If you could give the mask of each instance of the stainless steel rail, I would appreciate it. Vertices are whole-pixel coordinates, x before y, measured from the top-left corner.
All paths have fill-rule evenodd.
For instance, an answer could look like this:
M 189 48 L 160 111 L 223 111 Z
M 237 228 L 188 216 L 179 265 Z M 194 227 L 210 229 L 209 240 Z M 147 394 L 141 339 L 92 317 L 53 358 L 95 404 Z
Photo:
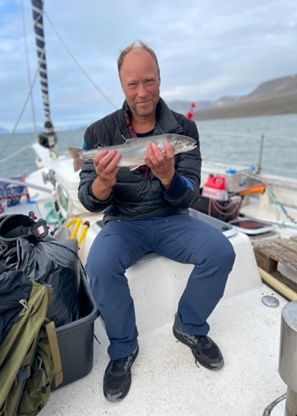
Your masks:
M 287 392 L 285 412 L 285 416 L 297 416 L 297 301 L 293 301 L 286 304 L 282 309 L 281 324 L 281 329 L 279 361 L 279 374 L 287 386 Z

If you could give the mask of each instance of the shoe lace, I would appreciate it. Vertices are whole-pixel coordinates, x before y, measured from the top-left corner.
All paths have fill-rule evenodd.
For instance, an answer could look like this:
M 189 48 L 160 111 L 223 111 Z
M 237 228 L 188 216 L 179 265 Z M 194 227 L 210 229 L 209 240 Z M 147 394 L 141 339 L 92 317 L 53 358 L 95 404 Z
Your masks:
M 209 346 L 209 340 L 207 336 L 200 335 L 197 335 L 193 337 L 197 340 L 199 346 L 202 347 Z
M 118 359 L 114 361 L 112 361 L 111 370 L 114 373 L 118 373 L 125 372 L 128 366 L 129 362 L 131 358 L 130 356 L 127 357 Z

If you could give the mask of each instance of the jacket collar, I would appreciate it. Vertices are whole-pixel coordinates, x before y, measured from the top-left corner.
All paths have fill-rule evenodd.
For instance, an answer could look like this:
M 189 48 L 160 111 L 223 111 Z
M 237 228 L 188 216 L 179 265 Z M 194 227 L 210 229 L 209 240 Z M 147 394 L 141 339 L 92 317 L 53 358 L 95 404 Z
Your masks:
M 178 123 L 174 117 L 172 112 L 162 98 L 160 96 L 157 106 L 156 111 L 157 121 L 154 130 L 154 135 L 169 133 L 179 133 L 179 134 L 183 133 L 183 129 Z M 135 132 L 131 122 L 131 111 L 128 105 L 126 99 L 123 104 L 122 109 L 126 122 L 126 124 L 130 131 L 131 137 L 137 137 Z

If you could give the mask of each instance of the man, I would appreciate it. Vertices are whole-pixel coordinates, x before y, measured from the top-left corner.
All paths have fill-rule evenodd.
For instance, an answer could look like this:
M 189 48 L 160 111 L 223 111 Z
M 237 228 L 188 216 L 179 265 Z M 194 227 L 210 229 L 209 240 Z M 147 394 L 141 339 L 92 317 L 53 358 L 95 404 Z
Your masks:
M 134 307 L 125 273 L 127 269 L 137 262 L 146 253 L 152 251 L 179 262 L 195 265 L 180 299 L 173 327 L 173 335 L 192 350 L 196 360 L 205 367 L 215 370 L 221 368 L 224 362 L 219 348 L 207 335 L 209 328 L 207 319 L 223 295 L 226 282 L 233 265 L 235 256 L 232 246 L 226 237 L 209 225 L 190 216 L 187 210 L 194 202 L 199 192 L 201 161 L 197 125 L 182 115 L 170 110 L 159 95 L 160 81 L 160 71 L 155 53 L 141 41 L 132 44 L 122 51 L 118 59 L 118 68 L 121 85 L 126 99 L 121 109 L 92 124 L 86 131 L 84 148 L 89 149 L 102 145 L 124 144 L 123 139 L 168 133 L 177 133 L 192 137 L 197 141 L 197 149 L 174 156 L 171 146 L 165 141 L 165 155 L 155 143 L 147 147 L 147 154 L 144 158 L 145 165 L 133 171 L 116 166 L 122 156 L 114 150 L 103 150 L 91 161 L 86 162 L 80 173 L 79 200 L 91 212 L 105 211 L 104 219 L 105 225 L 94 241 L 89 253 L 86 267 L 93 295 L 104 322 L 110 345 L 108 349 L 110 360 L 105 372 L 103 386 L 104 396 L 111 401 L 122 400 L 127 394 L 131 384 L 131 367 L 138 353 L 138 346 Z

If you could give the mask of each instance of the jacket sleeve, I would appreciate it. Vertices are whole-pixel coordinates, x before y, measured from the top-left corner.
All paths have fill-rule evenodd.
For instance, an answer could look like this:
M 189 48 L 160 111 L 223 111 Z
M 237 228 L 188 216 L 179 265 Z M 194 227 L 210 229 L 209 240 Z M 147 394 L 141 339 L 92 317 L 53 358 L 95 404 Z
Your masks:
M 173 206 L 183 209 L 191 207 L 199 194 L 201 174 L 201 165 L 202 161 L 201 156 L 198 130 L 195 122 L 185 119 L 183 127 L 183 134 L 193 138 L 197 141 L 197 148 L 189 152 L 182 153 L 176 156 L 175 171 L 175 175 L 169 188 L 165 191 L 164 198 Z
M 94 197 L 92 190 L 92 185 L 97 176 L 96 172 L 94 168 L 93 160 L 87 160 L 83 166 L 80 172 L 80 181 L 78 189 L 78 198 L 81 203 L 85 208 L 91 212 L 100 212 L 104 210 L 108 206 L 111 204 L 113 197 L 113 192 L 110 196 L 106 201 L 101 201 Z M 86 129 L 84 147 L 87 150 L 94 148 L 94 143 L 95 143 L 91 128 Z

